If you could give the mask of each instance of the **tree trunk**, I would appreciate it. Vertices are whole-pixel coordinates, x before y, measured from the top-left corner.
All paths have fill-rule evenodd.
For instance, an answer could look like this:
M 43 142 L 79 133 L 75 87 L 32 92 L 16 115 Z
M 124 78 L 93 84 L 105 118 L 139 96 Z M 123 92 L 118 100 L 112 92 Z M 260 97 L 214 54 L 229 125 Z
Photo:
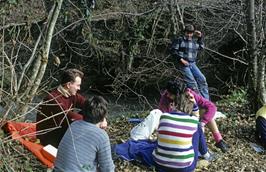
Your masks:
M 265 54 L 263 54 L 263 50 L 262 46 L 264 44 L 260 44 L 260 48 L 261 48 L 260 52 L 258 48 L 258 43 L 256 31 L 255 7 L 255 1 L 253 0 L 247 0 L 247 22 L 248 44 L 248 48 L 249 56 L 248 60 L 249 64 L 249 77 L 248 97 L 252 111 L 255 112 L 264 104 L 266 103 L 266 99 L 265 78 Z M 262 14 L 259 14 L 258 22 L 258 31 L 259 33 L 263 32 L 263 25 Z M 261 37 L 258 39 L 263 39 L 264 35 L 262 34 L 257 34 Z M 259 13 L 263 13 L 263 10 L 259 10 Z M 263 8 L 263 5 L 259 6 Z M 261 42 L 262 40 L 258 41 Z
M 264 0 L 260 0 L 259 3 L 259 15 L 258 13 L 259 18 L 258 22 L 259 44 L 258 44 L 260 52 L 259 51 L 258 66 L 258 86 L 257 88 L 259 95 L 258 94 L 259 102 L 261 105 L 266 104 L 266 90 L 265 85 L 266 81 L 265 70 L 265 65 L 266 60 L 265 51 L 266 46 L 265 43 L 265 28 L 264 18 L 265 20 L 264 11 L 266 6 L 265 5 L 266 1 Z
M 266 77 L 265 74 L 265 55 L 262 55 L 258 68 L 258 88 L 257 86 L 258 94 L 258 99 L 260 100 L 258 100 L 260 104 L 260 106 L 264 104 L 266 104 L 266 95 L 265 80 L 266 82 L 265 77 Z
M 254 0 L 248 0 L 246 1 L 247 7 L 247 22 L 248 50 L 249 73 L 248 93 L 248 98 L 250 103 L 251 109 L 251 110 L 255 111 L 258 107 L 257 108 L 258 100 L 257 80 L 258 78 L 257 71 L 258 67 L 257 65 L 256 46 L 256 35 L 255 16 L 255 6 L 254 8 L 255 3 Z
M 42 79 L 44 75 L 48 61 L 49 56 L 49 52 L 52 39 L 54 31 L 55 25 L 57 21 L 61 8 L 63 1 L 64 0 L 57 0 L 54 5 L 49 16 L 48 23 L 48 24 L 44 38 L 43 44 L 38 55 L 32 70 L 31 72 L 30 83 L 24 93 L 24 97 L 22 98 L 23 106 L 22 104 L 18 110 L 20 114 L 25 114 L 27 111 L 29 107 L 28 105 L 32 100 L 36 93 L 40 85 Z

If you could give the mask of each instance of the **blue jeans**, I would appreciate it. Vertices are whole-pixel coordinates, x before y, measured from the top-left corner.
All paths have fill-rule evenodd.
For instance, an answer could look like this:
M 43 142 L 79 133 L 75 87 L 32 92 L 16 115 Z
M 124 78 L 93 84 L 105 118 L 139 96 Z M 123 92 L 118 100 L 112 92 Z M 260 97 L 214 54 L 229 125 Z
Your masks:
M 195 62 L 191 62 L 190 61 L 189 66 L 180 65 L 180 69 L 183 75 L 188 88 L 190 88 L 195 91 L 199 93 L 205 98 L 209 100 L 209 96 L 208 85 L 205 77 L 197 66 Z

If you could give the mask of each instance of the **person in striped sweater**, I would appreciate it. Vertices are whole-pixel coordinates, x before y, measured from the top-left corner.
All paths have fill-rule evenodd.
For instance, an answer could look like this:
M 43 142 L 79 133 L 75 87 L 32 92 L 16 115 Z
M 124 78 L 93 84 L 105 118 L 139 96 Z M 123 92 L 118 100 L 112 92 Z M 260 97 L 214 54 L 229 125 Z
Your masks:
M 181 93 L 179 97 L 175 99 L 175 105 L 176 113 L 175 111 L 163 113 L 161 116 L 158 129 L 158 143 L 157 147 L 153 152 L 153 157 L 156 164 L 158 168 L 164 171 L 171 172 L 171 171 L 178 172 L 186 172 L 193 171 L 196 167 L 197 162 L 198 158 L 198 152 L 200 152 L 204 157 L 209 156 L 206 140 L 199 122 L 199 117 L 192 115 L 193 107 L 195 103 L 195 99 L 186 92 L 183 93 Z
M 223 139 L 216 122 L 214 118 L 217 108 L 214 103 L 213 103 L 207 99 L 206 99 L 192 90 L 186 87 L 185 83 L 181 81 L 169 81 L 167 84 L 166 88 L 161 95 L 160 101 L 159 104 L 159 109 L 163 112 L 171 112 L 173 109 L 173 105 L 174 101 L 173 100 L 177 97 L 179 97 L 178 93 L 183 91 L 187 92 L 192 97 L 194 98 L 196 103 L 199 107 L 199 108 L 204 110 L 204 111 L 200 116 L 200 124 L 204 132 L 205 125 L 209 128 L 212 133 L 213 137 L 215 141 L 215 146 L 219 148 L 223 152 L 227 152 L 229 148 L 228 146 Z
M 103 97 L 99 96 L 95 96 L 90 99 L 85 101 L 83 110 L 84 120 L 79 120 L 72 123 L 66 132 L 58 147 L 58 151 L 55 162 L 55 166 L 53 172 L 114 172 L 114 165 L 111 154 L 111 148 L 110 144 L 109 137 L 105 131 L 101 127 L 102 123 L 106 123 L 107 109 L 107 102 Z

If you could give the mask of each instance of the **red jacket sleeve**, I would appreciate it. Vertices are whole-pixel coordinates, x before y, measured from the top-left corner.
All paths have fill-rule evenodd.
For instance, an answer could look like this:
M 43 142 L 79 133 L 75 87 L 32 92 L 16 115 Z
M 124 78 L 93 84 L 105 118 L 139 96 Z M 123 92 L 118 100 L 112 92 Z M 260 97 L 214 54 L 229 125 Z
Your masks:
M 82 115 L 78 113 L 76 113 L 72 111 L 71 111 L 67 113 L 67 116 L 70 121 L 81 120 L 83 120 L 83 115 Z

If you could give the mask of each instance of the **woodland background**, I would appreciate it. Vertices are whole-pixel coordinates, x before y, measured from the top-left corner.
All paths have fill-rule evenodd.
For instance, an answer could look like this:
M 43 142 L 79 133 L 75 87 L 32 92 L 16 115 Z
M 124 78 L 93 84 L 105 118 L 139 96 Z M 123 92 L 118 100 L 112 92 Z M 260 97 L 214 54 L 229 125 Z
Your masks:
M 169 46 L 173 38 L 182 34 L 184 24 L 189 23 L 194 25 L 196 29 L 203 32 L 206 48 L 198 57 L 198 64 L 207 78 L 212 100 L 217 102 L 218 107 L 231 116 L 227 122 L 222 122 L 220 128 L 225 132 L 229 132 L 227 141 L 242 133 L 244 138 L 250 138 L 254 129 L 252 116 L 260 106 L 266 103 L 265 75 L 266 27 L 266 0 L 225 0 L 221 1 L 203 0 L 129 0 L 125 1 L 117 0 L 103 0 L 99 1 L 81 0 L 0 0 L 0 108 L 1 125 L 8 119 L 24 121 L 26 116 L 33 115 L 43 96 L 48 91 L 58 85 L 58 79 L 62 70 L 74 67 L 83 71 L 86 75 L 82 87 L 82 93 L 87 95 L 96 94 L 112 97 L 114 104 L 121 100 L 133 100 L 139 104 L 146 110 L 156 107 L 160 91 L 169 79 L 180 78 L 179 72 L 176 68 L 176 61 L 169 55 Z M 2 155 L 8 155 L 13 158 L 0 158 L 0 166 L 7 171 L 23 171 L 40 169 L 38 163 L 29 159 L 23 159 L 25 166 L 19 167 L 16 161 L 21 155 L 21 151 L 9 151 L 8 144 L 14 144 L 9 139 L 1 138 L 1 145 Z M 217 162 L 216 166 L 208 169 L 224 169 L 230 172 L 231 167 L 227 169 Z M 233 163 L 235 171 L 249 170 Z M 235 148 L 235 155 L 247 146 Z M 111 133 L 120 126 L 114 122 Z M 259 164 L 262 157 L 258 156 L 255 160 Z M 266 167 L 259 165 L 257 171 Z M 255 157 L 250 149 L 250 157 Z M 124 120 L 123 115 L 118 123 Z M 243 124 L 245 133 L 241 128 Z M 237 140 L 232 139 L 232 144 Z M 243 155 L 239 154 L 240 160 Z

